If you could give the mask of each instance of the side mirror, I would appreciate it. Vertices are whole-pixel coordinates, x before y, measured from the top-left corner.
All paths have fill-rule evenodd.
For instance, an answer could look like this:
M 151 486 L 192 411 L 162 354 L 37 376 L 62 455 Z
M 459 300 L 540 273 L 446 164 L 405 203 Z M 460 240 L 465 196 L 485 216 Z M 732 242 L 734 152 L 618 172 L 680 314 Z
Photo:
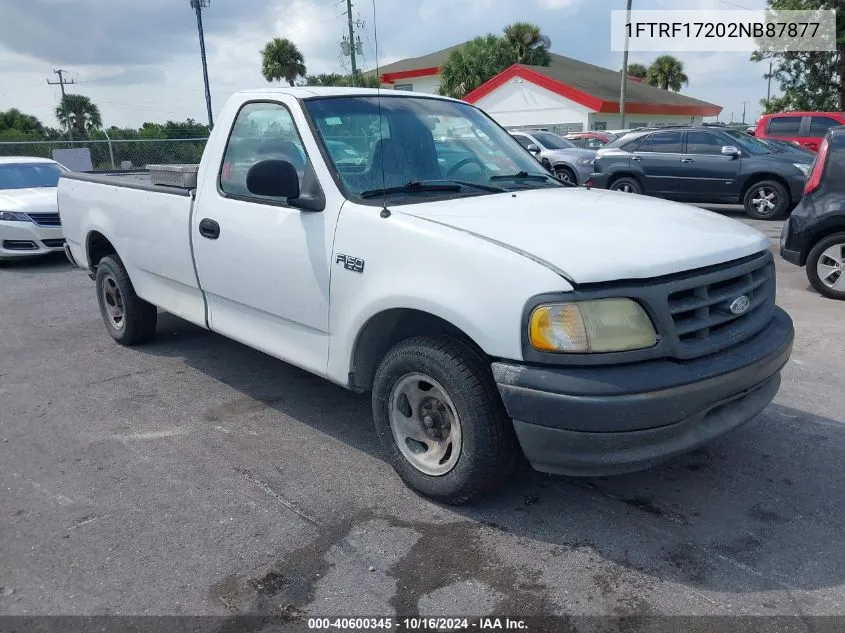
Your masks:
M 740 155 L 740 151 L 737 147 L 733 146 L 723 146 L 721 150 L 721 155 L 731 156 L 735 157 Z
M 266 159 L 253 164 L 248 170 L 246 178 L 246 186 L 249 192 L 255 195 L 290 199 L 298 198 L 300 194 L 299 177 L 294 165 L 286 160 L 272 159 Z
M 532 143 L 528 145 L 526 149 L 532 154 L 536 156 L 538 156 L 541 152 L 541 148 L 537 145 Z

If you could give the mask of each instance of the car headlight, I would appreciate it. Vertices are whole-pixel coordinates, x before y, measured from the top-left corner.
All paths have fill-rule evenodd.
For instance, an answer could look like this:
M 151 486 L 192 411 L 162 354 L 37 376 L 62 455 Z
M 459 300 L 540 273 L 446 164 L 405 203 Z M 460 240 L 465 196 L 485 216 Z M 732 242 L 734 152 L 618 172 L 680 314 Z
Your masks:
M 0 221 L 12 221 L 31 222 L 31 220 L 26 214 L 21 212 L 7 211 L 0 211 Z
M 640 304 L 630 299 L 622 298 L 610 298 L 575 302 L 540 305 L 533 310 L 529 318 L 529 342 L 537 351 L 550 352 L 586 353 L 619 352 L 653 347 L 657 342 L 658 337 L 650 318 Z
M 809 174 L 811 170 L 811 165 L 800 163 L 795 163 L 794 166 L 800 170 L 801 170 L 806 178 Z
M 594 163 L 594 159 L 590 159 L 582 158 L 583 159 L 578 159 L 578 164 L 584 166 L 592 166 Z

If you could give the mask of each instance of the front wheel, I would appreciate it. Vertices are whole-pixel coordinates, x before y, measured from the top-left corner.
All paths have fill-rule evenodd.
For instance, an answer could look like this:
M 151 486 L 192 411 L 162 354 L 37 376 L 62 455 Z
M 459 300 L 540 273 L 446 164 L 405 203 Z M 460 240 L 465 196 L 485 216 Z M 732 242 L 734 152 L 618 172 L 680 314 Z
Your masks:
M 777 219 L 786 213 L 791 202 L 789 193 L 780 182 L 772 180 L 765 180 L 753 184 L 746 193 L 743 200 L 743 205 L 748 216 L 755 219 L 768 220 Z
M 130 346 L 150 341 L 154 338 L 157 321 L 157 311 L 156 307 L 137 296 L 128 274 L 120 259 L 115 254 L 103 258 L 97 266 L 95 281 L 97 297 L 102 317 L 108 331 L 114 340 L 123 345 Z
M 556 166 L 554 169 L 555 176 L 563 182 L 573 185 L 578 185 L 577 178 L 573 170 L 568 167 L 564 166 Z
M 381 362 L 375 376 L 372 397 L 373 413 L 377 433 L 393 468 L 410 487 L 435 500 L 453 504 L 465 503 L 501 484 L 512 470 L 518 452 L 514 429 L 502 403 L 486 359 L 468 345 L 450 337 L 426 337 L 407 338 L 390 350 Z
M 809 253 L 806 264 L 806 274 L 811 285 L 822 295 L 832 299 L 845 300 L 845 233 L 839 233 L 826 237 L 815 244 Z

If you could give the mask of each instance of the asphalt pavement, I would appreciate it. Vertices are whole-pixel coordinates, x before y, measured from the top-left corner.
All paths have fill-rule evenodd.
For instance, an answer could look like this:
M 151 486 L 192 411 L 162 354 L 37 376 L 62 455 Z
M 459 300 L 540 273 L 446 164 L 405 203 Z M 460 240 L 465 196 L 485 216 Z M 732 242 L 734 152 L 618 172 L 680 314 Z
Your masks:
M 101 323 L 91 280 L 60 257 L 0 267 L 0 614 L 282 614 L 291 619 L 312 615 L 415 615 L 554 614 L 642 616 L 655 614 L 812 615 L 845 614 L 845 415 L 842 305 L 811 292 L 802 271 L 778 259 L 778 301 L 794 318 L 797 342 L 776 401 L 754 421 L 709 446 L 647 472 L 615 478 L 569 479 L 520 470 L 505 489 L 474 506 L 456 509 L 431 503 L 408 490 L 381 457 L 372 423 L 368 396 L 352 394 L 249 348 L 166 315 L 160 317 L 157 343 L 129 350 L 112 342 Z M 765 230 L 776 238 L 781 223 L 766 223 Z

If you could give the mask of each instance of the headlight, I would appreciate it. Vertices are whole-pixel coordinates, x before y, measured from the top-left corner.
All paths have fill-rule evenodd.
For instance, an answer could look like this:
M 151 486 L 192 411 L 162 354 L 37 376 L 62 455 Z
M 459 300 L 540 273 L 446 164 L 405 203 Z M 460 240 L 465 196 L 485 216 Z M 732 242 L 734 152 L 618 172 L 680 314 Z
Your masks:
M 583 158 L 585 159 L 578 159 L 578 164 L 584 166 L 590 166 L 594 164 L 594 159 L 587 159 Z
M 811 169 L 811 165 L 803 164 L 799 163 L 795 163 L 794 166 L 800 170 L 801 170 L 806 178 L 809 174 Z
M 0 221 L 12 221 L 31 222 L 31 220 L 25 213 L 10 211 L 0 211 Z
M 617 352 L 648 348 L 657 344 L 657 335 L 649 317 L 641 306 L 631 299 L 612 298 L 577 302 L 541 305 L 534 309 L 529 318 L 529 339 L 532 346 L 539 351 L 549 352 L 589 353 Z

